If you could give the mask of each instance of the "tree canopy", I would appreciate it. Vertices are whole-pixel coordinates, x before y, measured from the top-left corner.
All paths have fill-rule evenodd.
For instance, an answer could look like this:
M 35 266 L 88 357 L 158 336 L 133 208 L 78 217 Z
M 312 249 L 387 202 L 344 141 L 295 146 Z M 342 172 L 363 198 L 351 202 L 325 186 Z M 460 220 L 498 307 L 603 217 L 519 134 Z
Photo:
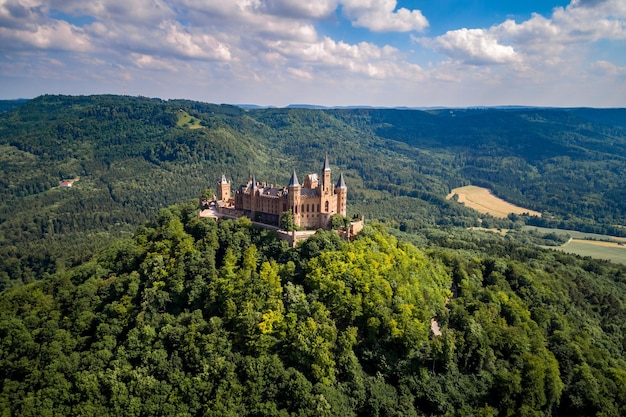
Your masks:
M 367 227 L 354 242 L 343 242 L 334 231 L 320 231 L 293 249 L 269 231 L 256 228 L 246 219 L 217 222 L 198 218 L 192 204 L 161 209 L 155 221 L 138 228 L 131 238 L 118 240 L 89 261 L 0 294 L 0 371 L 3 375 L 0 409 L 3 414 L 26 415 L 354 415 L 616 415 L 626 412 L 624 342 L 626 269 L 541 250 L 529 253 L 513 245 L 505 249 L 496 237 L 490 247 L 511 253 L 509 259 L 439 248 L 425 251 L 388 234 L 382 226 Z M 441 335 L 431 330 L 431 320 L 437 320 Z

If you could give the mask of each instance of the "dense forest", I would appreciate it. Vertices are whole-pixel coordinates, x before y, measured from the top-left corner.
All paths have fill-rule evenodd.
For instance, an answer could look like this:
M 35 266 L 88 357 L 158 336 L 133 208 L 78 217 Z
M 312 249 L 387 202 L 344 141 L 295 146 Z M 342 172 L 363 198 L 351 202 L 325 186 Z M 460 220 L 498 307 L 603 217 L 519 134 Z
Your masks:
M 45 96 L 0 103 L 0 415 L 287 416 L 324 415 L 361 416 L 626 416 L 626 266 L 541 249 L 564 238 L 521 230 L 527 224 L 624 235 L 626 230 L 626 109 L 453 109 L 428 111 L 381 109 L 250 109 L 188 101 L 119 96 Z M 300 174 L 319 171 L 328 153 L 334 178 L 343 172 L 348 186 L 348 214 L 364 214 L 369 224 L 353 242 L 342 241 L 334 231 L 320 231 L 294 248 L 244 218 L 219 222 L 197 218 L 198 198 L 226 173 L 236 187 L 252 173 L 267 183 L 286 184 L 293 168 Z M 469 184 L 485 186 L 507 200 L 543 213 L 542 217 L 491 218 L 444 198 L 452 188 Z M 478 225 L 513 229 L 505 235 L 467 229 Z
M 123 96 L 43 96 L 32 100 L 2 101 L 0 127 L 0 288 L 33 280 L 47 272 L 82 262 L 117 238 L 131 235 L 134 227 L 154 218 L 159 208 L 194 199 L 226 173 L 235 186 L 246 181 L 249 173 L 269 183 L 286 184 L 293 168 L 300 173 L 317 172 L 327 152 L 335 175 L 343 171 L 348 187 L 349 210 L 405 231 L 424 233 L 425 229 L 479 225 L 479 214 L 444 198 L 451 188 L 469 184 L 487 186 L 504 199 L 545 214 L 540 218 L 516 217 L 514 223 L 481 217 L 490 225 L 511 227 L 521 223 L 619 235 L 625 234 L 626 148 L 626 109 L 457 109 L 428 111 L 364 109 L 251 109 L 181 100 L 164 100 Z M 72 188 L 60 188 L 59 180 L 77 179 Z
M 160 210 L 155 221 L 139 227 L 131 238 L 119 240 L 89 261 L 22 286 L 4 291 L 0 296 L 0 370 L 3 374 L 0 409 L 3 415 L 272 416 L 340 415 L 345 416 L 497 415 L 502 416 L 618 416 L 626 414 L 626 268 L 522 246 L 493 234 L 480 239 L 457 236 L 464 246 L 453 250 L 435 236 L 438 247 L 424 251 L 388 234 L 382 224 L 366 228 L 353 243 L 341 241 L 336 233 L 320 231 L 293 250 L 269 231 L 254 228 L 248 219 L 218 222 L 197 217 L 194 203 Z M 431 319 L 436 319 L 441 332 L 431 331 Z

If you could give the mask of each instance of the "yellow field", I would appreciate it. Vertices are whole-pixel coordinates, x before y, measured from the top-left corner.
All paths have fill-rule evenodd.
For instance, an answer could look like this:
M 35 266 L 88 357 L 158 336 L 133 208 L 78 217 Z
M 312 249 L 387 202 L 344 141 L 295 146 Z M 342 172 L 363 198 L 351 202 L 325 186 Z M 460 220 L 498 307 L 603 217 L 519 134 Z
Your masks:
M 542 213 L 516 206 L 501 199 L 493 195 L 489 189 L 469 185 L 471 186 L 460 187 L 455 189 L 445 198 L 450 199 L 456 194 L 458 197 L 458 202 L 465 204 L 466 206 L 482 213 L 489 214 L 495 217 L 502 218 L 506 218 L 510 213 L 521 214 L 526 213 L 540 217 Z

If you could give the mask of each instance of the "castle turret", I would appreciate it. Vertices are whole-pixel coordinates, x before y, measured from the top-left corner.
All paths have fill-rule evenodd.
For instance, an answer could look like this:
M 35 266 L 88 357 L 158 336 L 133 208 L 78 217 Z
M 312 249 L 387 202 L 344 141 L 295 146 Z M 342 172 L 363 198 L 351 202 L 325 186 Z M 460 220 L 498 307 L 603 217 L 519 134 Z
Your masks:
M 347 187 L 344 180 L 343 174 L 341 173 L 338 181 L 335 187 L 337 198 L 337 213 L 342 214 L 340 215 L 346 216 L 347 196 Z
M 217 183 L 217 187 L 218 195 L 217 197 L 219 201 L 229 201 L 231 197 L 231 192 L 230 183 L 226 178 L 224 174 L 223 174 L 220 182 Z
M 300 217 L 301 219 L 301 211 L 300 207 L 301 203 L 301 186 L 299 183 L 295 170 L 294 170 L 291 177 L 290 181 L 288 185 L 288 203 L 293 215 L 295 225 L 300 226 L 301 224 Z

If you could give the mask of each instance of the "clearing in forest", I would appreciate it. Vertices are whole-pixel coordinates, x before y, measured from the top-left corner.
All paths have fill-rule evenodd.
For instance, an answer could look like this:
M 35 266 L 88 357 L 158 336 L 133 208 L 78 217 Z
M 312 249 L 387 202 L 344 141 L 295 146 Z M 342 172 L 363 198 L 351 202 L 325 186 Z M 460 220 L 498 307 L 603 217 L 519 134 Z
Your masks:
M 540 217 L 541 213 L 536 211 L 516 206 L 503 200 L 496 196 L 488 189 L 471 185 L 453 189 L 446 198 L 451 199 L 454 195 L 458 195 L 458 201 L 475 210 L 485 214 L 489 214 L 495 217 L 502 218 L 506 218 L 510 213 L 519 214 L 526 213 Z
M 189 114 L 185 111 L 181 109 L 177 114 L 177 127 L 186 127 L 190 129 L 197 129 L 202 127 L 199 119 Z

